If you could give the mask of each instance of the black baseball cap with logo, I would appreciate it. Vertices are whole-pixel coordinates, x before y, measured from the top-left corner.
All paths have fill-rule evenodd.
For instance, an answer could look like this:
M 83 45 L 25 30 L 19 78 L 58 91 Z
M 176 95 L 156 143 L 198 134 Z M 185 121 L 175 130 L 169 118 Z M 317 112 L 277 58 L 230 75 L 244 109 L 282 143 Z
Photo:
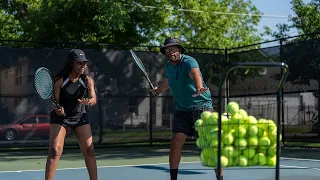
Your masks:
M 78 49 L 73 49 L 69 51 L 68 54 L 68 60 L 72 61 L 75 60 L 79 62 L 86 62 L 90 61 L 88 60 L 87 59 L 84 52 L 82 50 Z

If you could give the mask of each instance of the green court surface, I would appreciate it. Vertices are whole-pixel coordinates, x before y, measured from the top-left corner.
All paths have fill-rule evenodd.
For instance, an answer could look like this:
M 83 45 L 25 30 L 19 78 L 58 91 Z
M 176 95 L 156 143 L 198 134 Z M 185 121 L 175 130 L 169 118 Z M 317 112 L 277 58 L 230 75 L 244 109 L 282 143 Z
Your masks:
M 97 163 L 99 167 L 98 171 L 100 179 L 108 179 L 105 177 L 113 177 L 110 179 L 127 179 L 126 175 L 130 175 L 134 179 L 151 179 L 156 180 L 165 179 L 169 179 L 169 167 L 168 162 L 169 146 L 156 146 L 154 147 L 129 147 L 107 148 L 96 148 Z M 17 180 L 37 180 L 43 179 L 47 150 L 27 151 L 0 152 L 0 179 Z M 280 179 L 290 179 L 294 180 L 303 179 L 319 179 L 320 163 L 320 155 L 319 150 L 309 149 L 286 148 L 282 151 L 280 164 Z M 214 175 L 212 169 L 202 166 L 199 156 L 200 150 L 191 145 L 188 145 L 184 147 L 182 162 L 179 169 L 179 179 L 213 179 Z M 63 153 L 62 157 L 59 163 L 56 179 L 61 180 L 69 176 L 79 180 L 89 179 L 85 168 L 84 159 L 79 149 L 66 149 Z M 224 174 L 226 180 L 234 180 L 241 176 L 247 179 L 274 179 L 275 175 L 275 168 L 266 168 L 256 167 L 240 168 L 235 167 L 225 169 Z

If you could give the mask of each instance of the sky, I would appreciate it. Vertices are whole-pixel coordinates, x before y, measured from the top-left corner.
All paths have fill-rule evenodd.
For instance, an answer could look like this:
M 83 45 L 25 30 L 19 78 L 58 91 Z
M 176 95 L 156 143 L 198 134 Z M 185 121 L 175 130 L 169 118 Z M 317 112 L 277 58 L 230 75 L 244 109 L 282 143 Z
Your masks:
M 294 15 L 294 12 L 291 10 L 292 6 L 290 2 L 292 1 L 290 0 L 251 0 L 252 2 L 257 8 L 260 11 L 265 15 L 271 15 L 284 16 L 288 17 L 290 15 Z M 268 26 L 272 31 L 276 31 L 277 30 L 276 25 L 280 23 L 280 24 L 285 23 L 290 23 L 288 18 L 270 18 L 262 17 L 259 26 L 258 25 L 259 32 L 263 32 L 263 28 L 264 26 Z M 297 35 L 297 31 L 294 29 L 289 33 L 291 37 L 292 36 Z M 266 35 L 265 39 L 269 39 L 270 40 L 274 38 L 270 37 L 267 37 Z M 304 2 L 310 2 L 310 0 L 304 0 Z

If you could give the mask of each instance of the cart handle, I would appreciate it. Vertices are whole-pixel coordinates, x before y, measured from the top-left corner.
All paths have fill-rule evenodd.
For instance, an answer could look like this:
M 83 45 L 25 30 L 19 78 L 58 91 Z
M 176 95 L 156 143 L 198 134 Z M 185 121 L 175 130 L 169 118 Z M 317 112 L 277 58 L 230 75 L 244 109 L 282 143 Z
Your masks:
M 281 90 L 286 79 L 288 75 L 289 70 L 287 64 L 282 62 L 234 62 L 236 63 L 231 63 L 227 69 L 227 70 L 223 76 L 222 80 L 220 82 L 218 92 L 218 109 L 219 113 L 218 120 L 218 126 L 219 130 L 218 131 L 218 155 L 217 162 L 218 166 L 217 175 L 220 180 L 221 173 L 220 175 L 221 163 L 221 130 L 222 126 L 221 122 L 222 110 L 222 88 L 226 79 L 229 77 L 231 71 L 242 68 L 248 69 L 249 68 L 271 67 L 280 67 L 283 71 L 282 76 L 279 82 L 277 89 L 277 116 L 278 120 L 277 131 L 277 150 L 276 154 L 277 158 L 276 165 L 276 180 L 279 180 L 279 169 L 280 165 L 279 161 L 280 155 L 280 146 L 279 148 L 280 143 L 279 138 L 280 138 L 280 134 L 279 130 L 280 126 L 280 102 Z

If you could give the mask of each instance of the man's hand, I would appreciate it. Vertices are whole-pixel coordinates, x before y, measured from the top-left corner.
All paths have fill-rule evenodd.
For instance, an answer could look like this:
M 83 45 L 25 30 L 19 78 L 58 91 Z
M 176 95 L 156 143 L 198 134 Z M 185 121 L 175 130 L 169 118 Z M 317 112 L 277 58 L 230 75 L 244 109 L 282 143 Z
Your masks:
M 158 88 L 156 86 L 153 90 L 152 88 L 151 91 L 154 96 L 157 96 L 161 93 L 158 93 Z
M 196 91 L 196 93 L 192 95 L 192 97 L 196 97 L 208 90 L 210 89 L 208 88 L 200 87 L 202 88 L 197 88 Z

